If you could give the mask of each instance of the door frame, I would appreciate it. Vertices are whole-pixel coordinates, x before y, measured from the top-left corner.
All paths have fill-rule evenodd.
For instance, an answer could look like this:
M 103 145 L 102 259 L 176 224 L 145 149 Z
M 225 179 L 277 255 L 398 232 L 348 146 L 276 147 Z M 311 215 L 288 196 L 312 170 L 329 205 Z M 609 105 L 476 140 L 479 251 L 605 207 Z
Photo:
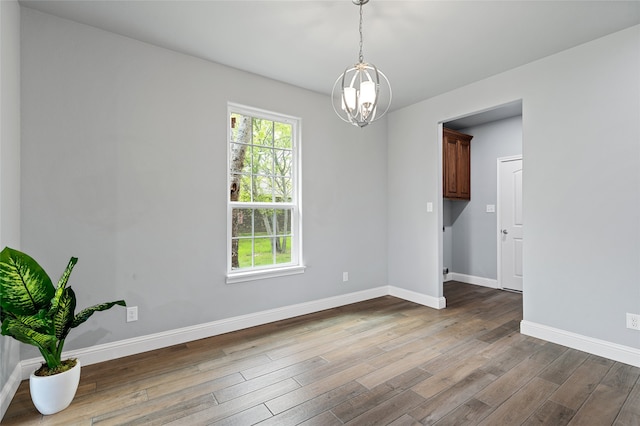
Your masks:
M 497 157 L 497 179 L 496 186 L 497 184 L 496 203 L 496 226 L 497 256 L 497 288 L 504 290 L 501 267 L 502 266 L 501 235 L 500 231 L 501 229 L 501 221 L 500 204 L 501 200 L 500 181 L 501 183 L 500 167 L 502 163 L 519 160 L 523 160 L 523 155 L 514 155 L 516 156 Z M 523 288 L 523 294 L 524 292 L 524 286 Z

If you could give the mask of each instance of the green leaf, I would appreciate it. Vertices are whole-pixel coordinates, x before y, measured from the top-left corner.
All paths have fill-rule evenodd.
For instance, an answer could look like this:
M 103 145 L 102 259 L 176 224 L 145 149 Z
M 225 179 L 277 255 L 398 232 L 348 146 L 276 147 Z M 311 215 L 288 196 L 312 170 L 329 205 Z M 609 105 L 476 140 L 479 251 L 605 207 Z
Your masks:
M 67 266 L 65 270 L 59 280 L 58 284 L 58 288 L 64 288 L 74 267 L 78 260 L 78 258 L 76 257 L 71 257 Z
M 76 257 L 72 257 L 69 262 L 65 270 L 59 280 L 58 283 L 53 300 L 51 302 L 51 310 L 57 310 L 59 301 L 62 295 L 65 290 L 67 282 L 74 267 L 78 260 Z
M 124 300 L 117 301 L 99 304 L 85 309 L 76 315 L 70 328 L 74 328 L 83 323 L 94 313 L 99 311 L 103 311 L 109 309 L 115 305 L 126 306 L 126 304 Z
M 53 314 L 53 323 L 56 337 L 62 340 L 66 337 L 73 323 L 76 304 L 76 298 L 75 294 L 71 288 L 65 288 L 58 300 L 57 308 Z
M 41 309 L 48 306 L 55 291 L 50 278 L 34 259 L 22 252 L 6 247 L 0 254 L 0 309 L 19 315 L 33 315 Z
M 16 318 L 7 318 L 2 324 L 1 330 L 3 335 L 8 335 L 13 337 L 21 342 L 39 347 L 41 351 L 45 351 L 53 354 L 56 350 L 57 340 L 55 336 L 41 333 L 32 329 L 22 321 Z
M 45 334 L 50 334 L 49 329 L 50 321 L 45 317 L 43 309 L 35 315 L 28 315 L 30 316 L 23 315 L 13 316 L 13 318 L 21 323 L 25 326 L 32 329 L 37 332 Z

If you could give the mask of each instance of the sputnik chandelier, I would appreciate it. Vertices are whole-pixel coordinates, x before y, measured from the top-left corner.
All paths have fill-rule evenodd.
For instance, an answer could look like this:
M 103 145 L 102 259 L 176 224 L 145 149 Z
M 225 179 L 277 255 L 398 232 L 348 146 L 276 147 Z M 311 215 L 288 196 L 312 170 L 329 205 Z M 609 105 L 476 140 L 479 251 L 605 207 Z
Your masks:
M 332 100 L 334 111 L 343 120 L 361 128 L 382 117 L 389 109 L 392 95 L 389 80 L 374 64 L 364 62 L 363 53 L 363 11 L 362 6 L 370 0 L 351 0 L 355 5 L 359 6 L 360 13 L 359 28 L 360 43 L 359 48 L 359 62 L 353 66 L 347 68 L 338 78 L 334 84 L 332 92 Z

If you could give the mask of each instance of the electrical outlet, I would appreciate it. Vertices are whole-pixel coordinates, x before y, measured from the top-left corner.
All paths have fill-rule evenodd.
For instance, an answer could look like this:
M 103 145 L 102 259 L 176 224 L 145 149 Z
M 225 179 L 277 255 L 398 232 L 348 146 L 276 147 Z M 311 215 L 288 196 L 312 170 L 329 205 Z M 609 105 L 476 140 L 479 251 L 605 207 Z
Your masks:
M 640 315 L 636 314 L 627 313 L 626 316 L 626 324 L 627 328 L 636 330 L 640 330 Z
M 348 272 L 343 272 L 343 282 L 347 282 L 349 278 L 348 276 Z
M 137 305 L 132 307 L 127 307 L 126 310 L 127 317 L 126 318 L 126 322 L 130 322 L 137 321 L 138 319 L 138 309 Z

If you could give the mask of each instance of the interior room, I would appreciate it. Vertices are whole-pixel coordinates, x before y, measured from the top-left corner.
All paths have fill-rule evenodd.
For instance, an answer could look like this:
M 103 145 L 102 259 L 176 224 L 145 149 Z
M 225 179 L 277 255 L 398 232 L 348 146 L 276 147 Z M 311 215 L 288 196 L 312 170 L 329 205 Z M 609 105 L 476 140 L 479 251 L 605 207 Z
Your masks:
M 380 340 L 346 339 L 342 350 L 365 350 L 368 358 L 326 377 L 347 379 L 335 404 L 352 404 L 383 386 L 395 389 L 388 409 L 382 424 L 448 424 L 469 408 L 478 416 L 471 423 L 531 424 L 545 418 L 571 425 L 597 413 L 604 424 L 638 424 L 640 412 L 640 1 L 480 2 L 348 0 L 316 2 L 5 0 L 0 1 L 0 245 L 28 252 L 56 282 L 72 256 L 79 259 L 69 283 L 77 294 L 79 308 L 110 300 L 126 299 L 127 308 L 117 306 L 93 316 L 66 338 L 64 354 L 82 362 L 81 388 L 67 412 L 101 394 L 84 381 L 102 374 L 133 375 L 147 353 L 168 355 L 180 347 L 223 359 L 292 341 L 302 345 L 304 332 L 342 324 L 336 339 L 355 330 Z M 232 199 L 230 184 L 230 157 L 239 133 L 235 118 L 252 115 L 293 126 L 294 194 L 288 201 L 290 257 L 269 267 L 237 268 L 234 256 L 236 210 L 257 212 L 272 205 Z M 363 57 L 381 70 L 392 89 L 389 110 L 362 126 L 342 121 L 332 91 L 342 73 Z M 56 414 L 42 417 L 22 395 L 32 372 L 42 364 L 39 349 L 0 335 L 0 419 L 7 424 L 31 421 L 55 422 Z M 277 399 L 310 391 L 316 383 L 292 376 L 279 391 L 254 405 L 221 415 L 237 398 L 219 395 L 197 407 L 219 417 L 188 418 L 172 413 L 175 424 L 286 422 L 282 418 L 297 409 Z M 508 283 L 500 245 L 515 235 L 499 222 L 499 159 L 521 158 L 521 236 L 517 245 L 519 284 Z M 444 197 L 443 141 L 446 128 L 470 135 L 470 199 L 457 201 Z M 509 371 L 487 363 L 508 345 L 521 356 L 509 359 L 541 368 L 494 405 L 488 387 Z M 337 408 L 324 406 L 311 417 L 287 421 L 292 424 L 367 424 L 373 417 L 341 416 Z M 372 370 L 400 360 L 379 357 L 403 346 L 393 344 L 387 327 L 402 333 L 405 365 L 376 374 Z M 552 397 L 575 380 L 591 385 L 579 404 Z M 302 374 L 350 354 L 314 352 Z M 437 376 L 448 362 L 467 374 L 454 379 Z M 232 373 L 245 382 L 255 365 L 238 363 Z M 417 382 L 393 387 L 398 374 L 410 371 Z M 597 379 L 574 376 L 582 370 L 603 372 Z M 330 345 L 330 338 L 309 334 L 317 346 Z M 255 362 L 277 361 L 275 353 L 265 352 Z M 519 390 L 535 385 L 536 399 Z M 91 424 L 92 415 L 84 413 L 77 424 Z M 194 368 L 210 365 L 215 359 L 200 359 Z M 435 401 L 448 412 L 430 412 Z M 208 345 L 220 345 L 216 353 L 203 352 Z M 465 357 L 482 348 L 482 359 Z M 515 411 L 527 416 L 507 422 Z M 403 320 L 391 326 L 376 321 Z

